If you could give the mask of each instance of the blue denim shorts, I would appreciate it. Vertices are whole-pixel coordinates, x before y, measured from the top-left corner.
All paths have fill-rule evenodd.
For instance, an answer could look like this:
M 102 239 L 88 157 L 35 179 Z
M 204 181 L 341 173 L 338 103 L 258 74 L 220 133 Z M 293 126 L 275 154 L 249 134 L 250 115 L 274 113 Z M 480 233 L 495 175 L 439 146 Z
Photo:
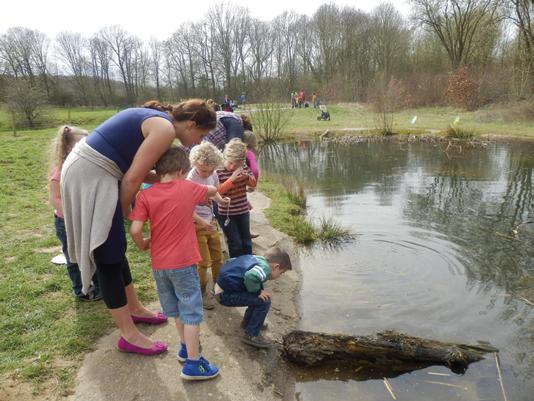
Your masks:
M 184 268 L 175 269 L 153 270 L 153 275 L 155 279 L 158 291 L 160 302 L 164 313 L 169 317 L 179 317 L 183 324 L 192 325 L 199 325 L 203 320 L 203 313 L 202 298 L 198 271 L 196 265 L 192 265 Z

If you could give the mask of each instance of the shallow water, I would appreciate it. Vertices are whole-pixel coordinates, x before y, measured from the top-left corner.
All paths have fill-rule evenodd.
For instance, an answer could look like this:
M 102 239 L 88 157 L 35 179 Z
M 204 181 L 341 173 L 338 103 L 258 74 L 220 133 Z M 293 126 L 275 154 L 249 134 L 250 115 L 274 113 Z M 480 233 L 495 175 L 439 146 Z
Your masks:
M 486 148 L 443 151 L 445 146 L 419 143 L 410 144 L 393 142 L 345 145 L 314 143 L 289 144 L 263 150 L 259 159 L 264 172 L 289 176 L 306 190 L 308 216 L 315 221 L 322 217 L 331 217 L 355 234 L 355 239 L 335 247 L 318 244 L 302 250 L 303 284 L 301 295 L 302 318 L 299 328 L 305 330 L 363 335 L 394 329 L 411 335 L 445 341 L 467 343 L 486 341 L 498 348 L 507 400 L 525 401 L 534 399 L 534 309 L 528 302 L 534 302 L 534 208 L 533 185 L 534 143 L 490 144 Z M 458 375 L 441 366 L 434 366 L 395 376 L 384 372 L 364 373 L 343 368 L 328 367 L 311 371 L 297 370 L 297 399 L 303 401 L 330 400 L 392 400 L 381 377 L 386 375 L 398 400 L 503 400 L 494 356 L 489 354 L 485 360 L 472 364 L 464 375 Z

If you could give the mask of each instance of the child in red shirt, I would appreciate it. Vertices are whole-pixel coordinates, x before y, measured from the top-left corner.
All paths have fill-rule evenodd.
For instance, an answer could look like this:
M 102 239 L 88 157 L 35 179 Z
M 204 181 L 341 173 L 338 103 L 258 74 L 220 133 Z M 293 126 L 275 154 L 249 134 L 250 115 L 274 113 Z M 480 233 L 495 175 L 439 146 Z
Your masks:
M 218 375 L 219 369 L 199 354 L 199 326 L 203 319 L 203 309 L 199 277 L 196 264 L 201 261 L 193 219 L 193 215 L 196 205 L 205 203 L 207 199 L 213 197 L 216 201 L 224 203 L 214 186 L 201 185 L 184 179 L 190 167 L 188 155 L 183 148 L 173 147 L 166 152 L 156 164 L 156 173 L 160 178 L 160 182 L 141 192 L 136 201 L 135 208 L 129 217 L 132 222 L 130 233 L 137 246 L 143 250 L 151 250 L 153 273 L 157 286 L 159 299 L 165 314 L 174 318 L 181 342 L 178 359 L 185 363 L 180 377 L 189 380 L 201 380 L 213 378 Z M 143 238 L 143 224 L 150 219 L 150 239 Z

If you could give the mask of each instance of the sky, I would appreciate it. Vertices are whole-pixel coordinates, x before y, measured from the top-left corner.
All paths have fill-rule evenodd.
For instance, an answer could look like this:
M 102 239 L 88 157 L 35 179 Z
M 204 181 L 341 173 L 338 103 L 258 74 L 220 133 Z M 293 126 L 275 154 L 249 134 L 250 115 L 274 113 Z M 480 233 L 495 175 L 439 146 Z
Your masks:
M 70 0 L 7 0 L 2 2 L 2 8 L 0 14 L 0 34 L 5 33 L 9 27 L 20 26 L 41 31 L 53 40 L 59 31 L 77 32 L 89 38 L 102 27 L 113 25 L 120 25 L 130 33 L 145 41 L 155 38 L 161 40 L 169 38 L 183 22 L 196 22 L 203 19 L 208 9 L 218 4 L 221 0 L 188 1 L 180 0 L 154 1 L 126 0 L 92 0 L 88 1 Z M 293 10 L 300 14 L 312 15 L 322 4 L 331 3 L 341 6 L 351 6 L 366 11 L 370 11 L 383 1 L 379 0 L 333 0 L 329 1 L 313 0 L 233 0 L 230 2 L 248 8 L 253 17 L 268 21 L 285 11 Z M 407 0 L 396 0 L 392 2 L 403 15 L 408 16 L 409 8 Z

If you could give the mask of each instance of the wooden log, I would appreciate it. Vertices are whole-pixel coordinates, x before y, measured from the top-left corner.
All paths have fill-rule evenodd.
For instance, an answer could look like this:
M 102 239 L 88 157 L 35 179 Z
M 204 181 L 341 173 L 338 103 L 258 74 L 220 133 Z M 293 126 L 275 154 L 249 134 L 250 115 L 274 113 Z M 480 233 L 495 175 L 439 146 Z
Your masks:
M 300 331 L 296 330 L 289 333 L 283 337 L 283 347 L 284 355 L 291 361 L 301 365 L 312 366 L 330 362 L 338 362 L 345 363 L 349 362 L 360 363 L 379 368 L 393 368 L 398 365 L 400 369 L 405 366 L 417 364 L 421 366 L 444 365 L 457 373 L 464 373 L 470 363 L 484 359 L 484 354 L 498 351 L 489 344 L 469 345 L 443 342 L 414 337 L 392 331 L 387 331 L 369 336 L 352 336 L 337 334 L 329 334 Z

